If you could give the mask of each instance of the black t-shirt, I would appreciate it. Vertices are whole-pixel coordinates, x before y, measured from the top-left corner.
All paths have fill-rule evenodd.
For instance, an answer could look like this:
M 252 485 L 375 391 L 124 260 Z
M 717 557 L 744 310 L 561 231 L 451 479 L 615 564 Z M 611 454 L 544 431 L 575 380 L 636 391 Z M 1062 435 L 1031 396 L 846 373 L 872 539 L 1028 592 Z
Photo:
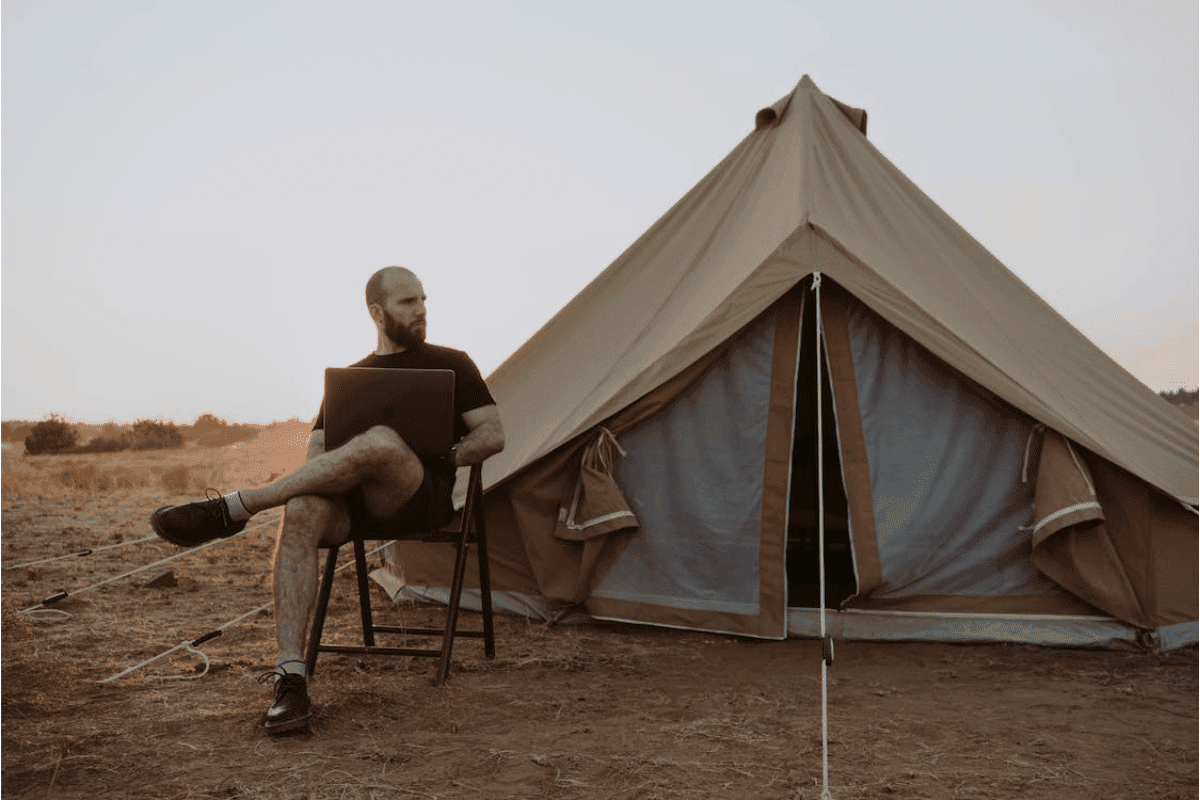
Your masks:
M 373 353 L 350 366 L 355 367 L 419 369 L 452 369 L 455 373 L 455 439 L 460 440 L 470 431 L 462 417 L 464 413 L 495 402 L 476 365 L 465 352 L 430 344 L 424 343 L 401 352 L 381 356 Z M 312 430 L 324 429 L 324 411 L 323 402 Z

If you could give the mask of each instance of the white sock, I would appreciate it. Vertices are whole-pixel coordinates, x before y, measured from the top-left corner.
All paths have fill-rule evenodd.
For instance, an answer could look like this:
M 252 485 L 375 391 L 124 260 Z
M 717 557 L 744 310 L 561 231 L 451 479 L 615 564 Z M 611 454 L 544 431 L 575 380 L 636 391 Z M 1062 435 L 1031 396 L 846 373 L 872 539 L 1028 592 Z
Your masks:
M 288 660 L 277 665 L 276 669 L 277 679 L 280 674 L 286 674 L 299 675 L 306 678 L 306 665 L 304 661 L 296 660 Z
M 230 516 L 233 521 L 244 521 L 250 519 L 252 515 L 245 507 L 238 491 L 223 496 L 227 506 Z

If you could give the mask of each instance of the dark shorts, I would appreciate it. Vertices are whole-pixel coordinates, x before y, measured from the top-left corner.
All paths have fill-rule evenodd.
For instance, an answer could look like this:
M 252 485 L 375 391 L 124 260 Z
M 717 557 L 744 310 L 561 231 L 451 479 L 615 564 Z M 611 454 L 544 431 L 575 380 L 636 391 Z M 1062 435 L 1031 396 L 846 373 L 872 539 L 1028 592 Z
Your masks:
M 423 481 L 410 501 L 393 515 L 382 519 L 372 516 L 359 489 L 348 494 L 347 501 L 348 509 L 354 527 L 381 527 L 414 530 L 435 530 L 447 524 L 453 515 L 452 495 L 454 486 L 453 476 L 447 476 L 425 464 Z

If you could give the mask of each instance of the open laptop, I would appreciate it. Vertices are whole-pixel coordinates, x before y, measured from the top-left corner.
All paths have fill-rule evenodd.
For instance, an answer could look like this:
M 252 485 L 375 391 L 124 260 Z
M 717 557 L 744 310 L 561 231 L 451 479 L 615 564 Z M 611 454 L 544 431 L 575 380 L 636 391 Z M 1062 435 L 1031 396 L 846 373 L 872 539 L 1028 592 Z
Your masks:
M 331 450 L 376 425 L 383 424 L 393 428 L 418 456 L 446 456 L 454 443 L 454 401 L 455 373 L 451 370 L 397 369 L 349 367 L 325 369 L 324 422 L 326 451 Z

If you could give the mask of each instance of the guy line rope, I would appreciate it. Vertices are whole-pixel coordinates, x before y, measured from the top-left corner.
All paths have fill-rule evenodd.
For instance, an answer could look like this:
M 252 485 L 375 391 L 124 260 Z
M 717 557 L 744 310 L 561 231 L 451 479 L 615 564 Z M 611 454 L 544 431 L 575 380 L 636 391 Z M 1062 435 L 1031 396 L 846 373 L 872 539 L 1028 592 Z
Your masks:
M 180 650 L 186 650 L 202 658 L 204 662 L 204 670 L 192 675 L 148 676 L 143 680 L 196 680 L 207 674 L 211 663 L 207 655 L 198 649 L 198 645 L 222 635 L 224 630 L 273 606 L 273 600 L 262 605 L 238 617 L 223 624 L 217 628 L 192 640 L 186 640 L 175 646 L 152 657 L 132 666 L 121 672 L 99 681 L 102 684 L 111 683 Z M 368 557 L 387 547 L 390 542 L 386 542 L 367 552 Z M 356 562 L 351 558 L 334 570 L 338 573 Z
M 143 543 L 160 538 L 153 535 L 147 537 L 83 550 L 67 554 L 3 567 L 4 571 L 40 565 L 70 558 L 84 557 L 110 549 Z
M 60 591 L 55 594 L 45 598 L 35 605 L 17 612 L 22 615 L 45 611 L 50 611 L 69 616 L 69 614 L 48 607 L 69 597 L 84 593 L 182 557 L 194 554 L 214 545 L 241 537 L 250 531 L 277 523 L 280 517 L 276 517 L 245 529 L 234 536 L 222 539 L 217 539 L 199 546 L 182 550 L 167 557 L 124 573 L 76 590 L 74 592 Z M 95 552 L 103 548 L 97 548 L 88 552 Z M 133 544 L 134 541 L 120 544 Z M 157 536 L 148 538 L 157 539 Z
M 822 322 L 820 302 L 821 273 L 817 270 L 813 275 L 812 287 L 815 310 L 816 393 L 818 505 L 819 607 L 820 633 L 822 647 L 821 680 L 822 775 L 822 800 L 832 800 L 829 786 L 828 727 L 828 703 L 827 680 L 828 667 L 833 663 L 833 639 L 826 631 L 825 584 L 824 478 L 823 471 L 822 357 Z

